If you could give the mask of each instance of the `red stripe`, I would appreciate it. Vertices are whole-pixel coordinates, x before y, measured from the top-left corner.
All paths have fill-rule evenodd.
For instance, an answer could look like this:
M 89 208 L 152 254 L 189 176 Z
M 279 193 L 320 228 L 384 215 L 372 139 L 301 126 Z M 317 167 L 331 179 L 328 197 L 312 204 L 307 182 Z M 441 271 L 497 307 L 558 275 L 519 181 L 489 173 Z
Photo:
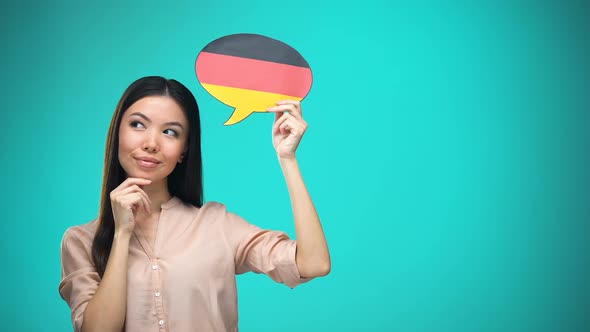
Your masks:
M 198 79 L 201 83 L 255 90 L 293 96 L 303 98 L 305 97 L 311 88 L 312 78 L 311 70 L 307 68 L 273 62 L 252 59 L 206 52 L 201 52 L 198 57 L 195 65 Z

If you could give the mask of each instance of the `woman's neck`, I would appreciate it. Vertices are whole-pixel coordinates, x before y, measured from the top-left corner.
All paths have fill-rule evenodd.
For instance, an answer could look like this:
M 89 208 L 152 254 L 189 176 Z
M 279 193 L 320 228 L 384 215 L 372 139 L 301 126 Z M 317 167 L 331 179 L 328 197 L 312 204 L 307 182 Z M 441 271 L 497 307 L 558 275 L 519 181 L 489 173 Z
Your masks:
M 169 192 L 166 179 L 162 181 L 145 186 L 142 187 L 142 189 L 148 196 L 151 202 L 151 213 L 160 212 L 162 204 L 166 203 L 171 199 L 171 195 Z

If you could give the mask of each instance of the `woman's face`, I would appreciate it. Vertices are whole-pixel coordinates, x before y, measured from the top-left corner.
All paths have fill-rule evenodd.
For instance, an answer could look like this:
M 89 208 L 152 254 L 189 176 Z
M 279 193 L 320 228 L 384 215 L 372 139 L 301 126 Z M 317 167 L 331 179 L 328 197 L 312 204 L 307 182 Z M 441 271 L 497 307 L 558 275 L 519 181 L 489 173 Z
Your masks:
M 171 173 L 186 151 L 188 139 L 188 120 L 180 107 L 172 98 L 165 96 L 149 96 L 139 100 L 126 110 L 122 118 L 119 130 L 119 139 L 118 156 L 121 165 L 129 177 L 149 179 L 154 183 L 167 178 Z

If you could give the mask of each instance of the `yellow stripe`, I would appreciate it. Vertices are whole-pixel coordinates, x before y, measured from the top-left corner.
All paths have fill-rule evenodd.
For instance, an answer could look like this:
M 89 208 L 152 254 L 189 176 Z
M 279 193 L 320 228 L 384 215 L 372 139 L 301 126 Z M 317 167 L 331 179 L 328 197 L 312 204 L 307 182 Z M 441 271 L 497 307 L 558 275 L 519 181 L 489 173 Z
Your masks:
M 235 109 L 231 116 L 223 125 L 231 125 L 241 121 L 254 112 L 266 112 L 266 108 L 277 105 L 275 103 L 281 100 L 294 100 L 301 101 L 302 98 L 266 92 L 217 85 L 207 84 L 202 84 L 206 91 L 208 92 L 217 99 L 226 104 L 235 108 Z

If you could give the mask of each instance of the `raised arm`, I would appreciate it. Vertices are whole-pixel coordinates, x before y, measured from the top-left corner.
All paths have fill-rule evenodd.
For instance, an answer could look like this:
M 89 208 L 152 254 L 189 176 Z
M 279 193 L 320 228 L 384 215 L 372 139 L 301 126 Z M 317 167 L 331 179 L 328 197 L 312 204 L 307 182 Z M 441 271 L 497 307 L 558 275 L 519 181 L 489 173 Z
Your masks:
M 296 257 L 297 266 L 302 277 L 314 277 L 325 276 L 330 272 L 331 266 L 330 256 L 325 236 L 321 225 L 320 220 L 305 184 L 295 155 L 296 150 L 307 127 L 307 123 L 303 120 L 300 102 L 296 101 L 285 100 L 277 103 L 278 105 L 267 110 L 276 113 L 273 129 L 273 142 L 287 185 L 291 201 L 295 224 L 297 248 Z

